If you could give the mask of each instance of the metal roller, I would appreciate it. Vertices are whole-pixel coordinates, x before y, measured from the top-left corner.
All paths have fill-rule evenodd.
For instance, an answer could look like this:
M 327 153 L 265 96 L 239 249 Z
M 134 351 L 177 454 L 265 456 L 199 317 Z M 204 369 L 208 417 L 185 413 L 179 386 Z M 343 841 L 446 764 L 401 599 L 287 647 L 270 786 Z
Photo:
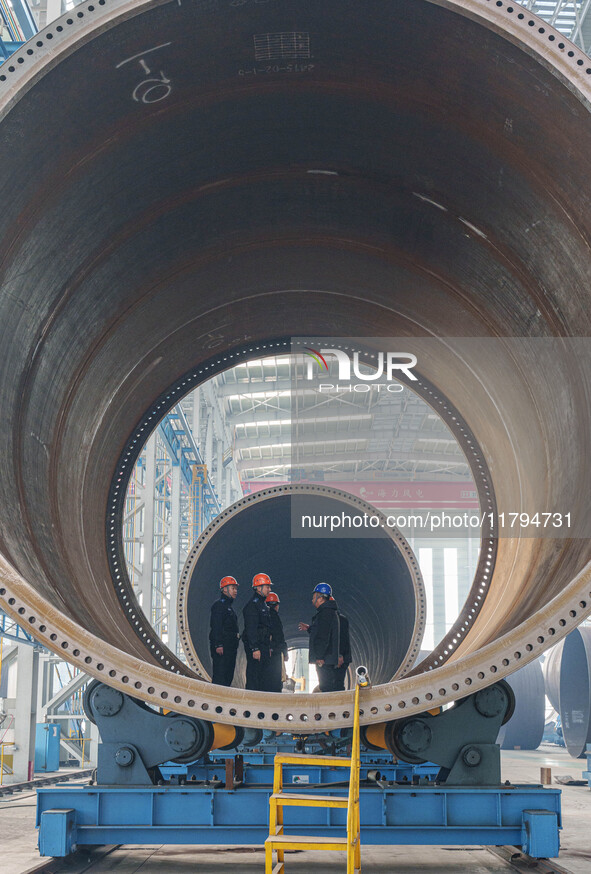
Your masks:
M 530 12 L 481 0 L 288 0 L 270 2 L 93 0 L 53 23 L 0 68 L 2 167 L 0 343 L 0 605 L 50 648 L 110 686 L 183 713 L 252 728 L 339 727 L 351 724 L 350 694 L 282 696 L 216 688 L 192 675 L 156 638 L 130 593 L 121 550 L 120 509 L 128 471 L 152 426 L 188 389 L 241 359 L 289 351 L 289 337 L 589 337 L 591 332 L 588 283 L 590 226 L 588 164 L 591 88 L 591 61 Z M 444 339 L 421 356 L 421 391 L 456 420 L 484 505 L 508 512 L 529 503 L 589 517 L 589 372 L 578 359 L 560 369 L 549 354 L 518 360 L 479 340 L 472 360 L 460 359 Z M 490 685 L 530 661 L 576 626 L 591 610 L 590 539 L 495 537 L 492 531 L 484 543 L 477 579 L 453 629 L 415 674 L 363 690 L 363 724 L 419 712 Z

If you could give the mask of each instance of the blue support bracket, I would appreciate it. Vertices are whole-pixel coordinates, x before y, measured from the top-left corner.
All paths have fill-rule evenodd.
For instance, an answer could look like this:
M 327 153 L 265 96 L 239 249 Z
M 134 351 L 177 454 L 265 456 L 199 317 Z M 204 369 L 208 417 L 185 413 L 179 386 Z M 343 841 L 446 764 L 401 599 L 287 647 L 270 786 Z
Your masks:
M 523 817 L 521 845 L 524 853 L 535 858 L 553 858 L 558 856 L 559 848 L 558 813 L 548 810 L 523 810 Z
M 41 827 L 39 833 L 39 850 L 41 856 L 65 857 L 77 849 L 76 810 L 71 809 L 49 809 L 43 812 L 41 819 Z

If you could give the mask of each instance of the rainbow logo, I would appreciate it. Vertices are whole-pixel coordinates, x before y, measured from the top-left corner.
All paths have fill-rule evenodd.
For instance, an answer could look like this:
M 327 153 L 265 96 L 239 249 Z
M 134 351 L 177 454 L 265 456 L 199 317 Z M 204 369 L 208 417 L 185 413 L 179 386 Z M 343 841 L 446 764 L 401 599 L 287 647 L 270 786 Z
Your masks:
M 329 368 L 325 359 L 319 351 L 314 349 L 310 347 L 303 347 L 307 350 L 306 354 L 313 358 L 320 367 L 324 366 L 324 368 L 328 371 Z

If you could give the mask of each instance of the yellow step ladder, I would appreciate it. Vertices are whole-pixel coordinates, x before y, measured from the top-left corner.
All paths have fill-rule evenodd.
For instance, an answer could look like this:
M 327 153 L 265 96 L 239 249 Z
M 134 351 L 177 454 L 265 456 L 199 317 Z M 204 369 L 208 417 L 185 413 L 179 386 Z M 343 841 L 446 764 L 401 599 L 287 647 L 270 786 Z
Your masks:
M 284 851 L 289 850 L 323 850 L 347 852 L 347 874 L 354 874 L 361 871 L 360 825 L 359 806 L 360 759 L 359 722 L 359 689 L 369 683 L 365 669 L 358 669 L 354 701 L 354 722 L 351 759 L 334 756 L 278 753 L 274 759 L 274 780 L 273 793 L 270 798 L 269 823 L 269 836 L 265 842 L 265 874 L 284 874 Z M 285 793 L 283 789 L 283 765 L 295 765 L 350 767 L 349 793 L 347 798 L 324 795 Z M 283 810 L 285 806 L 336 808 L 347 809 L 347 837 L 324 837 L 285 835 L 283 831 Z M 273 851 L 277 851 L 277 864 L 273 867 Z

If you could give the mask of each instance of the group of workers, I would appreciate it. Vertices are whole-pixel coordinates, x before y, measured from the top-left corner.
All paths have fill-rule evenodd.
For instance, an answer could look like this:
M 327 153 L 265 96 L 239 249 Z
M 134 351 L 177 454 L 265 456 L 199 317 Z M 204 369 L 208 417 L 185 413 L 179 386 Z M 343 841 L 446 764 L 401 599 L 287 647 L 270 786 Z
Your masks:
M 246 678 L 246 689 L 260 691 L 281 692 L 286 675 L 284 664 L 288 659 L 288 650 L 279 611 L 280 598 L 272 590 L 271 578 L 266 573 L 256 573 L 252 580 L 253 594 L 243 609 L 244 627 L 240 636 L 237 616 L 233 608 L 233 603 L 238 593 L 238 583 L 233 576 L 224 576 L 220 582 L 221 597 L 212 605 L 209 638 L 213 666 L 212 683 L 229 687 L 233 680 L 239 642 L 241 638 L 247 659 Z M 340 613 L 330 585 L 323 582 L 315 586 L 311 600 L 317 611 L 309 624 L 300 621 L 298 629 L 309 633 L 309 662 L 316 665 L 319 682 L 318 691 L 325 692 L 344 690 L 346 673 L 351 660 L 348 618 Z

